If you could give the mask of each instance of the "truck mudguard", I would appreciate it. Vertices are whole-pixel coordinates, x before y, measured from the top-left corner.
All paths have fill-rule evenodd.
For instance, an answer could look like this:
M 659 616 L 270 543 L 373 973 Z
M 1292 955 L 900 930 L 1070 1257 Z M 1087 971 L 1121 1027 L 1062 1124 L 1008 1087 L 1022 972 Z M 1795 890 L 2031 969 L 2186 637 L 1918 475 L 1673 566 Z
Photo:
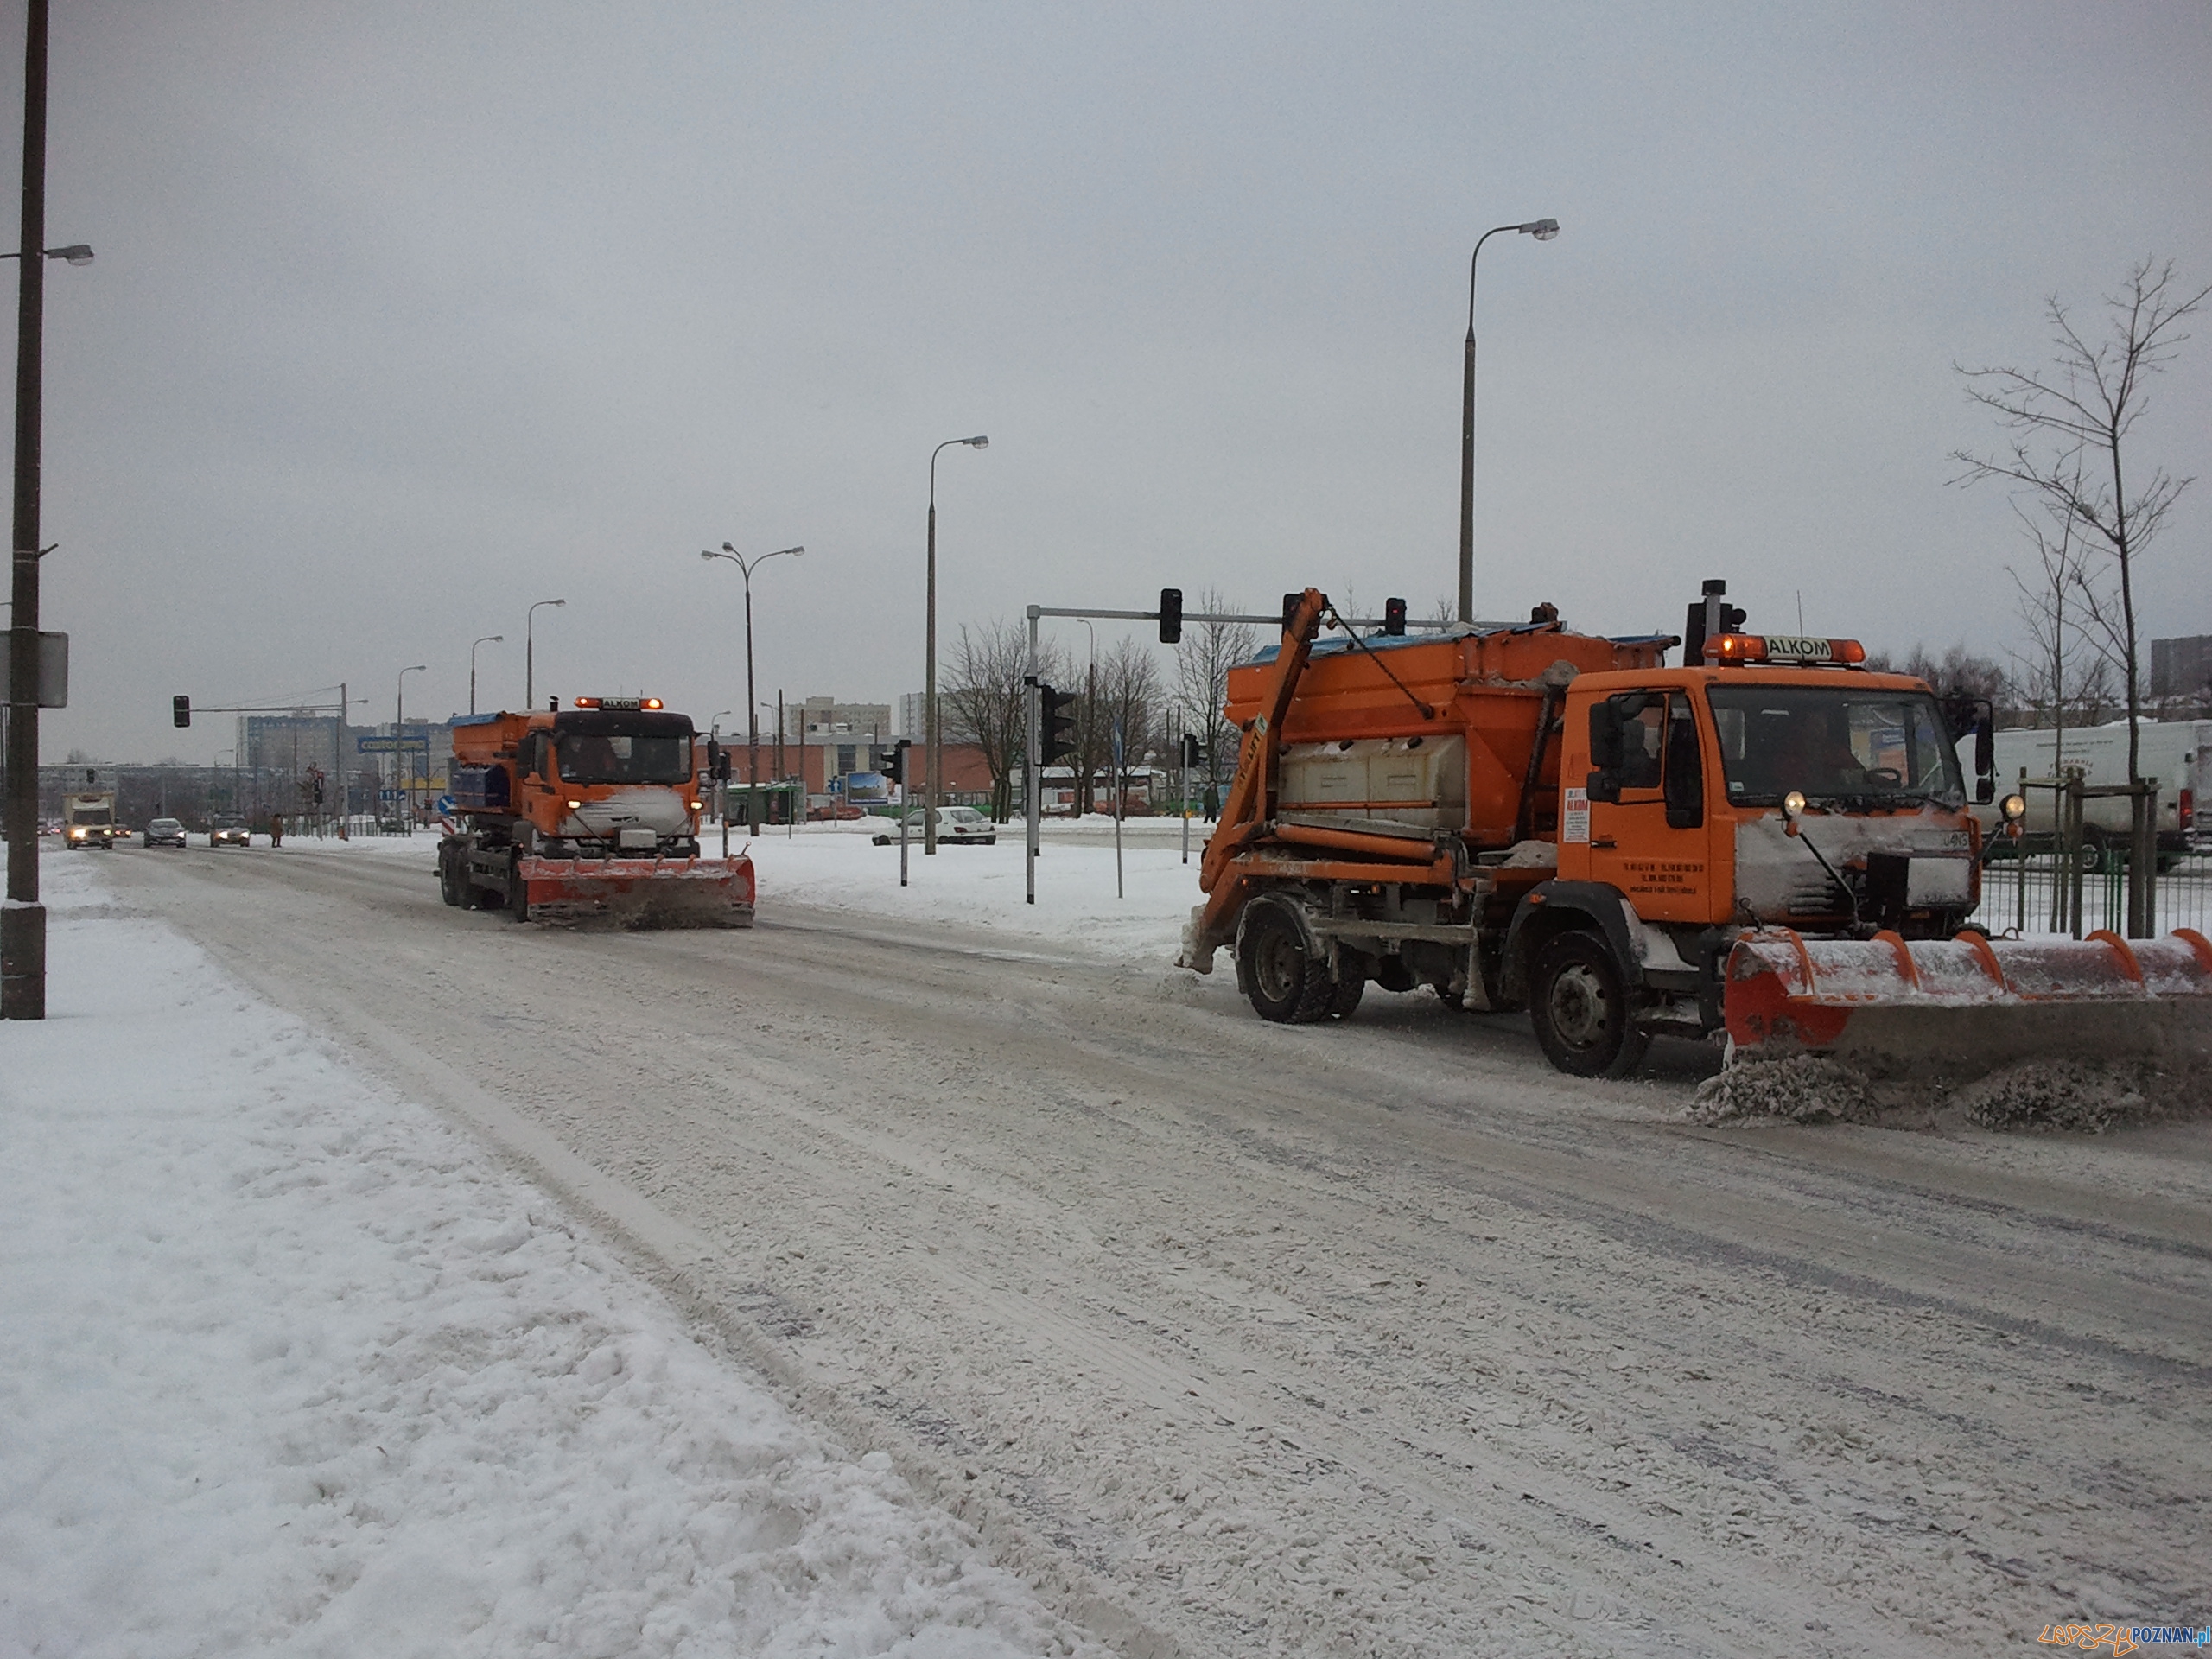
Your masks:
M 1530 890 L 1519 903 L 1509 927 L 1503 959 L 1503 985 L 1508 1001 L 1517 1002 L 1526 993 L 1526 972 L 1522 949 L 1525 929 L 1535 925 L 1545 937 L 1574 927 L 1598 932 L 1605 938 L 1628 987 L 1643 984 L 1643 967 L 1628 930 L 1625 894 L 1610 883 L 1550 880 Z M 1553 925 L 1552 917 L 1567 918 L 1563 925 Z

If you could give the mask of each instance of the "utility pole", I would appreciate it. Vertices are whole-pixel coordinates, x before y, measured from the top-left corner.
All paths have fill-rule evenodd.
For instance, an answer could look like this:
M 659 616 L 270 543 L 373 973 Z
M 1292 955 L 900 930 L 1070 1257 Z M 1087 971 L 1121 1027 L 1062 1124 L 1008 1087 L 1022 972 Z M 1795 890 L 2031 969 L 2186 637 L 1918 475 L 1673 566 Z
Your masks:
M 37 782 L 39 719 L 40 486 L 41 482 L 45 170 L 48 0 L 28 0 L 25 67 L 15 448 L 7 787 L 4 818 L 9 852 L 6 905 L 0 908 L 0 1019 L 44 1020 L 45 1012 L 47 913 L 40 899 L 37 830 Z

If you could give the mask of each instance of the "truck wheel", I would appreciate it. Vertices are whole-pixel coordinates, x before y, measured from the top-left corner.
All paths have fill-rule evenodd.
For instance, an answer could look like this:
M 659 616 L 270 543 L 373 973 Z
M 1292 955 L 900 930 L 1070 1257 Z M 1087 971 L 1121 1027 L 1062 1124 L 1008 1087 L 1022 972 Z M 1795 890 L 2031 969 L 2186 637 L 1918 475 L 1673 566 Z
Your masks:
M 1264 903 L 1249 913 L 1238 944 L 1250 1001 L 1262 1018 L 1280 1023 L 1309 1023 L 1326 1016 L 1338 988 L 1327 976 L 1325 965 L 1307 956 L 1302 934 L 1294 919 L 1274 903 Z
M 1540 950 L 1531 977 L 1529 1005 L 1535 1037 L 1547 1057 L 1557 1070 L 1580 1077 L 1624 1077 L 1639 1063 L 1649 1046 L 1649 1036 L 1632 1027 L 1629 1001 L 1621 975 L 1604 942 L 1592 934 L 1578 931 L 1561 934 Z
M 441 897 L 447 906 L 458 907 L 463 906 L 465 890 L 454 858 L 442 852 L 439 860 L 439 876 Z

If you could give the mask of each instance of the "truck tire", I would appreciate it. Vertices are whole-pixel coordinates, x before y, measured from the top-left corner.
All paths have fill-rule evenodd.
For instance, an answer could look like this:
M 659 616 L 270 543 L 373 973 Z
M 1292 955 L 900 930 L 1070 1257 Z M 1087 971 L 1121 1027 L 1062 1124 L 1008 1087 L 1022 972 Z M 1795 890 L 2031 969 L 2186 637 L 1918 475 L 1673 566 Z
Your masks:
M 1535 1036 L 1548 1061 L 1559 1071 L 1579 1077 L 1623 1077 L 1633 1071 L 1649 1048 L 1649 1035 L 1636 1029 L 1624 979 L 1605 941 L 1591 932 L 1575 931 L 1560 934 L 1540 949 L 1530 977 L 1529 1007 Z
M 466 889 L 457 866 L 457 860 L 442 849 L 439 859 L 439 880 L 441 896 L 446 906 L 459 907 L 463 906 Z
M 1338 988 L 1323 963 L 1308 956 L 1302 931 L 1294 918 L 1271 901 L 1255 906 L 1249 912 L 1237 944 L 1249 1000 L 1263 1019 L 1283 1023 L 1311 1023 L 1327 1016 Z

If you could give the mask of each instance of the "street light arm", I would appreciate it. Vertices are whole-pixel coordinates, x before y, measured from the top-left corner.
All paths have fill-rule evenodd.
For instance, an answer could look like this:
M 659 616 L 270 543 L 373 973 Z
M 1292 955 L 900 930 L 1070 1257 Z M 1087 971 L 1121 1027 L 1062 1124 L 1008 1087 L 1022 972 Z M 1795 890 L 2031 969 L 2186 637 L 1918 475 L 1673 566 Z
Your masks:
M 1503 232 L 1510 232 L 1531 235 L 1541 242 L 1554 238 L 1559 234 L 1559 225 L 1555 219 L 1545 219 L 1497 226 L 1484 232 L 1475 244 L 1470 262 L 1470 281 L 1468 334 L 1471 340 L 1474 335 L 1475 267 L 1483 245 L 1491 236 Z

